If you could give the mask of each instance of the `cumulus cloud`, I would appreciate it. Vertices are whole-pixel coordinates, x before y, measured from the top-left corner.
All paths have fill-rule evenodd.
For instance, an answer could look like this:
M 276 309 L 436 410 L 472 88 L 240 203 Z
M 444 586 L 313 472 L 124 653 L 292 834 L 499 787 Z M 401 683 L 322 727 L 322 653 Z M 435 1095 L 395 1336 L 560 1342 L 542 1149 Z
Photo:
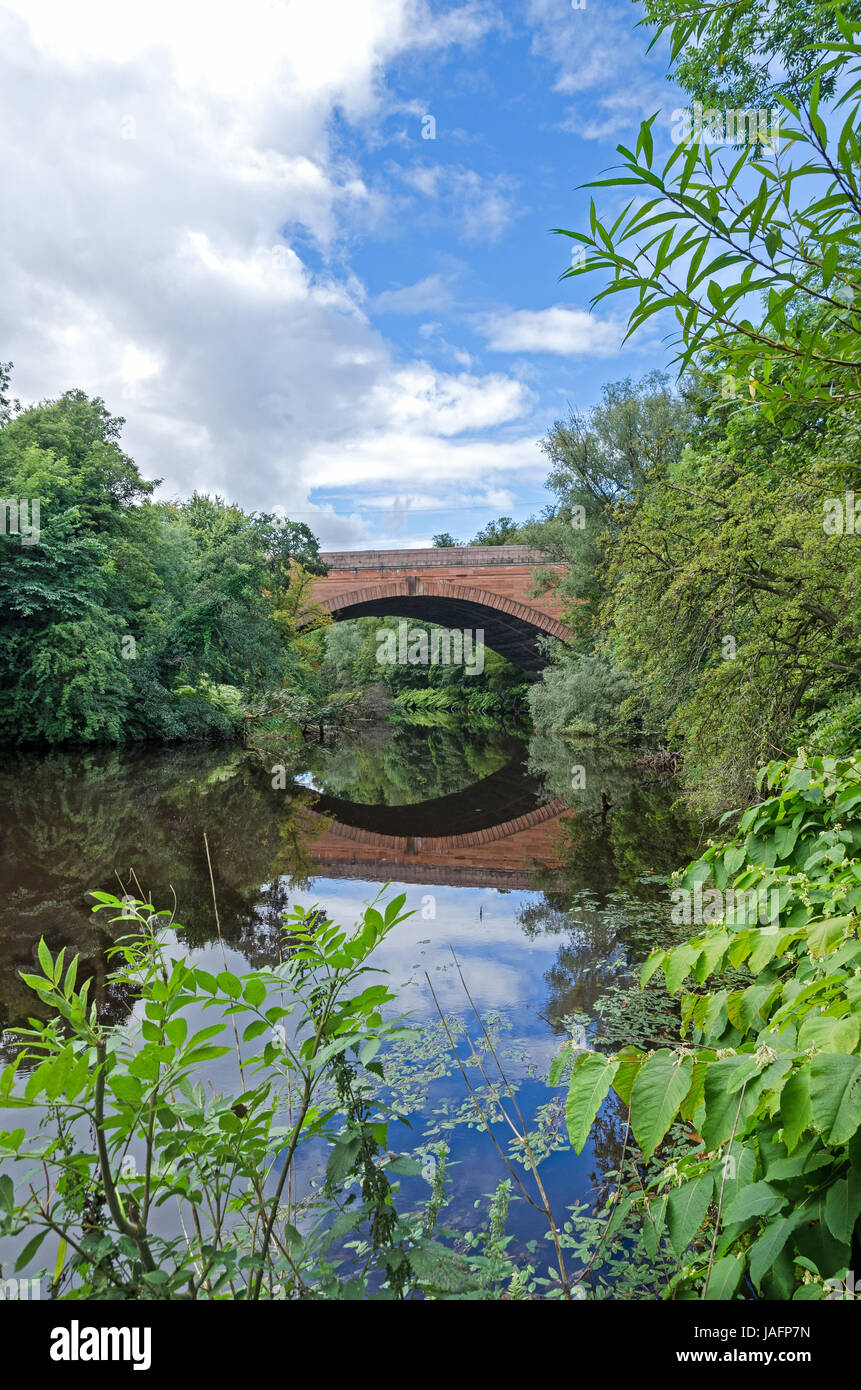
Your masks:
M 521 310 L 503 312 L 487 316 L 481 325 L 492 349 L 502 352 L 541 352 L 562 355 L 583 355 L 611 356 L 618 350 L 623 331 L 617 321 L 597 319 L 592 313 L 576 308 L 556 306 L 539 311 Z
M 423 216 L 445 223 L 467 242 L 496 242 L 515 219 L 525 214 L 527 209 L 518 199 L 518 190 L 515 181 L 506 174 L 483 174 L 468 168 L 437 163 L 419 163 L 404 167 L 392 161 L 388 170 L 390 177 L 396 178 L 423 203 Z
M 385 214 L 386 189 L 371 188 L 337 132 L 344 121 L 371 125 L 386 105 L 386 66 L 403 54 L 476 41 L 492 21 L 477 2 L 438 13 L 422 0 L 245 0 L 243 7 L 206 0 L 154 0 L 131 7 L 104 0 L 0 0 L 0 183 L 5 191 L 0 221 L 0 356 L 15 360 L 15 393 L 32 400 L 78 385 L 127 416 L 125 441 L 146 476 L 163 478 L 164 494 L 217 489 L 247 506 L 284 509 L 318 527 L 326 545 L 361 544 L 363 521 L 354 512 L 339 519 L 316 491 L 335 482 L 357 492 L 402 478 L 406 458 L 412 484 L 433 488 L 439 478 L 499 476 L 530 468 L 529 441 L 505 433 L 531 404 L 526 388 L 501 374 L 446 374 L 421 362 L 405 363 L 369 320 L 366 290 L 349 264 L 350 237 Z M 470 217 L 498 226 L 507 213 L 503 189 L 463 170 L 453 191 Z M 502 432 L 477 442 L 475 430 Z

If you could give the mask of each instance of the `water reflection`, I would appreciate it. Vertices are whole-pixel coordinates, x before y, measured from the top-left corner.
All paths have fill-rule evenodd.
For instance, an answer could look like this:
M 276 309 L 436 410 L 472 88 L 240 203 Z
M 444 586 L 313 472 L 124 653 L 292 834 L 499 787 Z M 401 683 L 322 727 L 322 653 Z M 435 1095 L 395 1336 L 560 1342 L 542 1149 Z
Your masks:
M 554 955 L 553 964 L 532 974 L 549 993 L 537 1012 L 556 1021 L 574 1010 L 589 1012 L 623 945 L 601 909 L 601 897 L 621 885 L 648 896 L 657 890 L 638 881 L 643 875 L 668 870 L 686 856 L 692 827 L 672 808 L 672 791 L 642 785 L 621 758 L 535 736 L 529 743 L 501 733 L 387 726 L 330 749 L 312 745 L 295 753 L 287 791 L 273 789 L 272 766 L 239 748 L 130 749 L 20 757 L 0 775 L 0 1028 L 33 1012 L 33 999 L 17 976 L 32 967 L 39 938 L 83 956 L 96 980 L 96 995 L 107 1018 L 121 1017 L 129 1002 L 106 985 L 104 952 L 111 929 L 89 909 L 88 889 L 135 891 L 131 873 L 157 906 L 176 901 L 192 947 L 211 942 L 214 928 L 203 834 L 208 835 L 216 873 L 225 941 L 255 966 L 278 958 L 280 914 L 302 889 L 325 903 L 329 911 L 356 914 L 375 884 L 389 880 L 446 890 L 429 917 L 423 894 L 415 896 L 424 935 L 450 941 L 464 915 L 480 926 L 484 994 L 496 1006 L 515 1004 L 514 969 L 502 960 L 507 950 Z M 586 890 L 597 897 L 592 912 L 573 899 Z M 572 788 L 571 766 L 585 767 L 585 784 Z M 502 908 L 505 932 L 487 937 Z M 601 790 L 607 793 L 613 809 L 602 819 Z
M 378 958 L 398 992 L 398 1004 L 429 1032 L 437 1023 L 425 971 L 445 1011 L 468 1013 L 451 952 L 455 951 L 477 1007 L 500 1015 L 508 1072 L 522 1083 L 525 1107 L 547 1105 L 546 1073 L 570 1015 L 593 1017 L 596 1003 L 632 955 L 631 914 L 616 910 L 625 895 L 652 912 L 666 890 L 659 878 L 691 854 L 696 829 L 674 805 L 674 789 L 645 783 L 621 755 L 538 736 L 528 741 L 492 730 L 466 732 L 425 723 L 422 727 L 377 725 L 332 748 L 310 745 L 282 754 L 285 778 L 273 777 L 273 759 L 232 747 L 110 750 L 21 757 L 0 772 L 0 1029 L 25 1020 L 39 1008 L 17 973 L 33 970 L 39 938 L 82 956 L 102 1017 L 121 1021 L 133 1004 L 107 977 L 105 953 L 113 928 L 90 909 L 88 890 L 142 891 L 159 907 L 176 902 L 189 949 L 216 970 L 211 892 L 203 836 L 208 837 L 216 877 L 222 930 L 232 970 L 272 964 L 281 956 L 281 914 L 295 902 L 320 903 L 335 920 L 352 923 L 387 879 L 415 912 L 381 948 Z M 618 1157 L 619 1115 L 612 1099 L 603 1107 L 593 1139 L 579 1158 L 565 1145 L 548 1157 L 544 1179 L 552 1202 L 561 1207 L 593 1191 L 600 1173 Z M 472 1204 L 506 1175 L 486 1136 L 474 1129 L 456 1129 L 453 1140 L 454 1215 L 469 1217 Z M 402 1147 L 447 1134 L 466 1094 L 452 1066 L 431 1083 Z M 537 1233 L 524 1206 L 512 1209 L 511 1230 L 527 1239 Z M 236 1079 L 226 1073 L 214 1082 L 229 1087 Z M 15 1044 L 7 1036 L 0 1049 L 8 1056 Z

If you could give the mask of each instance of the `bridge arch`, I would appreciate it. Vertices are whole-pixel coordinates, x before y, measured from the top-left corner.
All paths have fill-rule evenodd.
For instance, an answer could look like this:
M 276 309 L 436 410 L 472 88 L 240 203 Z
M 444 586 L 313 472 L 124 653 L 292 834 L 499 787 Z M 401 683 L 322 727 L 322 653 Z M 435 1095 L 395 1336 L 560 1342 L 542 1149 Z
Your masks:
M 336 622 L 366 616 L 412 618 L 458 629 L 482 629 L 486 645 L 535 678 L 549 662 L 537 640 L 543 633 L 564 642 L 569 639 L 569 631 L 556 614 L 553 600 L 533 600 L 528 596 L 532 586 L 532 566 L 543 560 L 525 546 L 471 547 L 405 552 L 356 552 L 321 557 L 330 562 L 330 575 L 315 584 L 315 600 Z

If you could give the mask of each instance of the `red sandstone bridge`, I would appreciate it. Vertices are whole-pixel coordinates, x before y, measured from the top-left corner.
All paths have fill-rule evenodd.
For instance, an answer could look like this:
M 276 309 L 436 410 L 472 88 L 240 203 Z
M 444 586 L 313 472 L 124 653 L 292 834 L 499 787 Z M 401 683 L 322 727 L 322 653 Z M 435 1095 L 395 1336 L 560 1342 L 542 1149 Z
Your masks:
M 548 561 L 541 553 L 526 546 L 508 545 L 377 551 L 331 552 L 320 555 L 329 567 L 328 575 L 315 581 L 314 598 L 337 622 L 364 616 L 394 616 L 418 619 L 452 628 L 484 630 L 485 644 L 535 677 L 549 662 L 537 640 L 542 633 L 566 642 L 571 634 L 560 620 L 561 607 L 554 599 L 554 590 L 536 595 L 536 569 L 560 572 L 563 567 Z

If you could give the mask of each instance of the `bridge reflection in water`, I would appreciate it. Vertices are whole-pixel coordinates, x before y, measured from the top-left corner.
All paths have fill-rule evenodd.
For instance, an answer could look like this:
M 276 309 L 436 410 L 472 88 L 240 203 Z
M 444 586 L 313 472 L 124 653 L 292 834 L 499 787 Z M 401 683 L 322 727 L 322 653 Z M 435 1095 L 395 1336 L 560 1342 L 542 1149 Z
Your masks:
M 306 804 L 313 815 L 329 818 L 331 824 L 312 842 L 315 872 L 328 878 L 360 878 L 381 883 L 393 878 L 397 882 L 526 890 L 533 886 L 534 869 L 552 870 L 561 864 L 554 843 L 562 814 L 571 806 L 562 796 L 549 799 L 542 780 L 529 773 L 522 754 L 494 773 L 460 791 L 416 804 L 399 805 L 358 803 L 318 792 L 306 792 Z

